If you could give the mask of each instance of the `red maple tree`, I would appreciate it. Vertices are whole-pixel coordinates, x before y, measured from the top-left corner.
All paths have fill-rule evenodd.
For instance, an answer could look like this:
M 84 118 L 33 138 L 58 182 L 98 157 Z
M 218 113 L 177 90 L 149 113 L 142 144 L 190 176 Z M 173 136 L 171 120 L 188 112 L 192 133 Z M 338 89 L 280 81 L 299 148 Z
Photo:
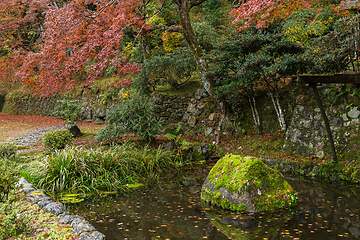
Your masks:
M 32 91 L 41 95 L 50 95 L 56 92 L 62 91 L 66 91 L 72 88 L 75 80 L 82 76 L 86 76 L 87 80 L 91 83 L 103 76 L 107 69 L 112 68 L 114 72 L 114 76 L 121 77 L 131 74 L 136 74 L 139 70 L 139 66 L 135 63 L 129 63 L 124 56 L 119 47 L 123 39 L 125 31 L 130 28 L 141 28 L 144 22 L 142 18 L 138 13 L 141 3 L 137 0 L 113 0 L 101 1 L 73 0 L 61 7 L 49 6 L 47 10 L 43 28 L 42 41 L 38 46 L 39 50 L 34 52 L 30 51 L 16 50 L 15 54 L 22 63 L 21 71 L 18 72 L 18 76 L 25 85 L 32 86 Z M 130 81 L 124 78 L 119 85 L 129 85 Z
M 239 4 L 231 11 L 231 15 L 235 17 L 232 24 L 242 23 L 238 30 L 248 29 L 252 24 L 256 23 L 256 27 L 259 28 L 266 27 L 270 23 L 276 20 L 281 19 L 285 19 L 292 15 L 295 11 L 303 9 L 311 9 L 313 4 L 319 2 L 319 0 L 295 0 L 297 1 L 289 0 L 248 0 Z

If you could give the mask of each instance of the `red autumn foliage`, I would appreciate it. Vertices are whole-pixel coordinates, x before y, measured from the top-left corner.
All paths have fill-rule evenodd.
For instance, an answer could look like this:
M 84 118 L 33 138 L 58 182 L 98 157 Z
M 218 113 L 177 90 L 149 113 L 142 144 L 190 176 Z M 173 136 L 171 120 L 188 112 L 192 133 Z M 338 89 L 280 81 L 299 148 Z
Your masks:
M 57 1 L 43 0 L 0 0 L 0 47 L 6 47 L 6 49 L 11 49 L 20 48 L 28 50 L 33 50 L 36 41 L 42 33 L 42 23 L 44 19 L 43 13 L 47 10 L 50 3 Z
M 304 9 L 309 9 L 316 10 L 320 11 L 322 9 L 315 9 L 312 7 L 315 3 L 319 3 L 321 0 L 299 0 L 295 1 L 291 0 L 249 0 L 247 1 L 243 1 L 239 4 L 231 11 L 231 15 L 236 17 L 235 18 L 232 23 L 235 24 L 242 23 L 238 30 L 243 30 L 249 28 L 252 24 L 256 23 L 256 28 L 262 28 L 268 26 L 268 24 L 273 22 L 276 20 L 283 20 L 289 17 L 296 11 Z
M 42 27 L 41 38 L 42 42 L 38 43 L 34 52 L 24 48 L 14 51 L 17 60 L 23 64 L 17 75 L 24 84 L 30 86 L 32 91 L 42 96 L 50 95 L 56 92 L 69 90 L 73 87 L 75 79 L 82 80 L 86 78 L 88 82 L 92 83 L 103 76 L 108 68 L 112 69 L 113 76 L 122 77 L 140 72 L 138 64 L 128 62 L 120 48 L 126 29 L 139 29 L 143 26 L 144 22 L 138 11 L 141 5 L 140 0 L 108 0 L 104 1 L 92 0 L 71 0 L 59 8 L 60 4 L 49 4 L 47 0 L 39 1 L 28 0 L 25 2 L 31 6 L 26 14 L 31 15 L 33 23 L 34 17 L 29 11 L 40 4 L 39 11 L 47 12 Z M 14 25 L 17 21 L 11 19 L 7 22 L 3 20 L 0 31 L 6 38 L 5 30 L 6 26 Z M 130 81 L 124 78 L 118 85 L 129 85 Z M 1 4 L 0 9 L 6 8 Z M 19 24 L 19 29 L 23 29 Z

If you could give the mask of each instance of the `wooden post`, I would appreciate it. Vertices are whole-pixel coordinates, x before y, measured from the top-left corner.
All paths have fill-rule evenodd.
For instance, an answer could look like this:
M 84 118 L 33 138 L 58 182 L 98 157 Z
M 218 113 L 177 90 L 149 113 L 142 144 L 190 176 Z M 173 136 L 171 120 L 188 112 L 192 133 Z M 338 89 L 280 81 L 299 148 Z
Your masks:
M 316 86 L 318 84 L 311 83 L 313 84 L 309 84 L 312 88 L 314 92 L 316 101 L 318 106 L 320 109 L 321 114 L 325 124 L 326 129 L 328 136 L 329 142 L 331 149 L 333 158 L 333 162 L 337 163 L 337 158 L 336 151 L 334 143 L 333 138 L 330 127 L 329 121 L 327 117 L 318 92 Z
M 215 130 L 214 134 L 215 136 L 215 144 L 218 144 L 219 143 L 219 139 L 220 135 L 218 130 Z

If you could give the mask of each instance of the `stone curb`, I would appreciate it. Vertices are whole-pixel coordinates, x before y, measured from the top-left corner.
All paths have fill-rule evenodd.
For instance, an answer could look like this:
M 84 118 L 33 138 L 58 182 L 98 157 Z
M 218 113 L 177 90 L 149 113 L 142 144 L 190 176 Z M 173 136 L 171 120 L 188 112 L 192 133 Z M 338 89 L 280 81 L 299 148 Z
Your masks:
M 288 162 L 280 159 L 258 158 L 260 159 L 267 165 L 272 168 L 277 170 L 282 173 L 287 173 L 298 174 L 307 177 L 314 177 L 318 179 L 327 179 L 331 181 L 332 182 L 348 182 L 352 183 L 359 184 L 360 180 L 356 182 L 356 179 L 345 179 L 340 177 L 340 172 L 336 171 L 332 171 L 328 170 L 328 177 L 324 177 L 321 173 L 320 170 L 320 166 L 316 163 L 310 163 L 302 165 L 301 163 L 295 162 Z
M 45 190 L 41 189 L 35 189 L 32 184 L 28 183 L 26 179 L 21 178 L 17 184 L 18 186 L 22 187 L 22 192 L 26 193 L 25 200 L 34 204 L 38 204 L 39 208 L 56 216 L 60 216 L 61 217 L 59 221 L 60 224 L 69 224 L 73 229 L 73 235 L 80 240 L 104 240 L 106 239 L 105 235 L 97 231 L 94 226 L 93 226 L 82 217 L 75 215 L 70 215 L 70 214 L 62 203 L 53 201 L 50 197 L 45 194 Z

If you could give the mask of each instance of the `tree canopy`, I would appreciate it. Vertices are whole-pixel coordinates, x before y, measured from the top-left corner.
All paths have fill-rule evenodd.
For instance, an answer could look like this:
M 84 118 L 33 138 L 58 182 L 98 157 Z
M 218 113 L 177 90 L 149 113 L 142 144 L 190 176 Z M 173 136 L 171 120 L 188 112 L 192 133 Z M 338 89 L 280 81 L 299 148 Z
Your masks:
M 336 8 L 340 2 L 336 0 L 303 0 L 299 1 L 279 0 L 248 0 L 233 6 L 231 2 L 224 0 L 155 0 L 149 1 L 139 0 L 16 0 L 4 0 L 0 5 L 0 52 L 2 57 L 0 67 L 13 69 L 18 63 L 17 74 L 18 79 L 33 92 L 40 95 L 48 95 L 61 91 L 67 91 L 79 83 L 88 85 L 105 76 L 113 76 L 119 78 L 114 85 L 127 87 L 138 74 L 150 78 L 156 84 L 166 79 L 175 86 L 191 75 L 185 68 L 192 69 L 195 62 L 205 88 L 209 94 L 213 96 L 217 81 L 209 73 L 210 67 L 203 53 L 213 50 L 216 42 L 221 42 L 229 36 L 232 28 L 245 33 L 250 28 L 267 28 L 272 24 L 281 22 L 278 29 L 289 42 L 295 42 L 307 48 L 312 53 L 321 51 L 320 45 L 315 49 L 312 43 L 316 41 L 324 41 L 324 36 L 338 37 L 333 31 L 341 32 L 341 28 L 336 26 L 336 20 L 345 15 Z M 278 79 L 276 71 L 267 77 L 273 79 Z M 170 63 L 176 65 L 166 72 Z M 159 64 L 156 71 L 151 63 Z M 190 49 L 180 54 L 176 54 L 183 49 Z M 348 48 L 342 56 L 349 54 Z M 344 34 L 349 35 L 349 31 L 341 35 L 344 40 Z M 181 54 L 184 61 L 178 61 Z M 346 67 L 346 63 L 338 66 Z M 338 47 L 334 53 L 339 53 Z M 338 63 L 342 60 L 334 59 Z M 299 30 L 301 23 L 303 28 Z M 152 71 L 152 75 L 146 74 Z

